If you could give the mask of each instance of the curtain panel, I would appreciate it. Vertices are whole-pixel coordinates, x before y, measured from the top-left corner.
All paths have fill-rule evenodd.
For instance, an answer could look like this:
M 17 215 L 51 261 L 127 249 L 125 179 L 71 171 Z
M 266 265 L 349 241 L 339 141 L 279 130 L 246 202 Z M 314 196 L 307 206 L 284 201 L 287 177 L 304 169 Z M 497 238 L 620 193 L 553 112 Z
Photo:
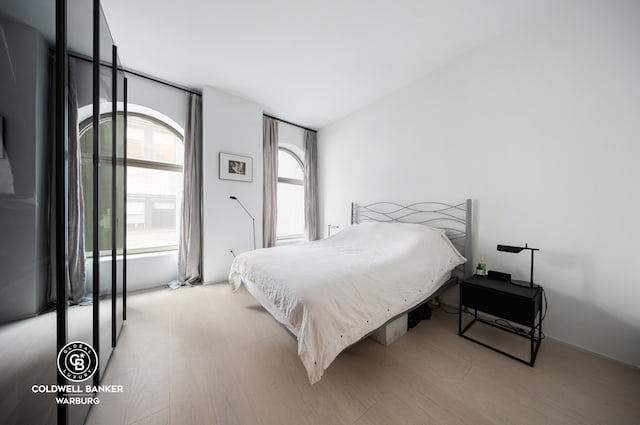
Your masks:
M 304 165 L 304 186 L 305 220 L 305 235 L 309 241 L 317 240 L 320 236 L 319 231 L 318 206 L 318 188 L 317 165 L 317 136 L 315 132 L 305 130 L 304 135 L 305 162 Z
M 185 128 L 184 143 L 184 166 L 183 193 L 178 254 L 178 285 L 189 285 L 201 280 L 202 260 L 202 137 L 202 101 L 200 95 L 190 94 Z
M 67 195 L 68 201 L 68 238 L 67 243 L 68 259 L 67 285 L 69 297 L 74 303 L 79 303 L 85 294 L 86 275 L 85 264 L 85 246 L 84 242 L 85 232 L 84 221 L 85 211 L 81 169 L 81 150 L 79 140 L 78 105 L 77 92 L 77 76 L 76 61 L 70 57 L 68 69 L 68 155 L 67 163 L 68 183 L 68 191 Z
M 268 117 L 263 117 L 263 247 L 271 247 L 275 246 L 276 240 L 277 209 L 277 184 L 278 162 L 278 122 Z

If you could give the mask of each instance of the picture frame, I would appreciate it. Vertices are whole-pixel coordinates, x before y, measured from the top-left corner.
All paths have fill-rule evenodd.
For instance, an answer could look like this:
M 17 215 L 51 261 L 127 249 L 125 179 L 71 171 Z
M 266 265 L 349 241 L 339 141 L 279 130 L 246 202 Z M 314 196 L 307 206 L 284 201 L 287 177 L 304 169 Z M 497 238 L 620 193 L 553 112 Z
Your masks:
M 226 180 L 230 180 L 246 182 L 252 182 L 253 165 L 253 161 L 251 157 L 221 152 L 219 154 L 219 179 Z

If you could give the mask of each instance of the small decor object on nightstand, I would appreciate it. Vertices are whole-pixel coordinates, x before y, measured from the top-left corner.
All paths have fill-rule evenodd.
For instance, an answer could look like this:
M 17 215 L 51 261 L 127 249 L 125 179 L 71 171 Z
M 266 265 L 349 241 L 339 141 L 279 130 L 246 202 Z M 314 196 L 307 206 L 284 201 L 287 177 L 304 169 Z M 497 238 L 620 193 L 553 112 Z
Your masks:
M 487 269 L 486 263 L 484 257 L 482 257 L 484 256 L 480 257 L 480 261 L 476 269 L 476 275 L 481 276 L 485 276 L 488 274 Z

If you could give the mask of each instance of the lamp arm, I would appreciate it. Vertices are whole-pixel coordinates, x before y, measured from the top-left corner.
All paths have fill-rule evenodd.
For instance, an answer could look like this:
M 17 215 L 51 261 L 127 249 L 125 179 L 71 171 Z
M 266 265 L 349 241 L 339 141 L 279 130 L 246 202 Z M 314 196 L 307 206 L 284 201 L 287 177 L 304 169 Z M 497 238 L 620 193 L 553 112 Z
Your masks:
M 253 231 L 253 239 L 254 251 L 256 248 L 256 233 L 255 222 L 255 218 L 252 217 Z
M 251 219 L 255 221 L 255 219 L 252 215 L 243 204 L 240 200 L 236 198 L 235 200 L 237 201 L 244 210 L 251 218 Z
M 256 235 L 255 222 L 255 218 L 244 205 L 238 198 L 234 196 L 230 196 L 230 199 L 235 200 L 238 202 L 238 203 L 252 220 L 253 236 L 253 245 L 254 251 L 256 248 Z M 230 252 L 233 254 L 233 251 Z M 235 253 L 234 256 L 235 258 Z

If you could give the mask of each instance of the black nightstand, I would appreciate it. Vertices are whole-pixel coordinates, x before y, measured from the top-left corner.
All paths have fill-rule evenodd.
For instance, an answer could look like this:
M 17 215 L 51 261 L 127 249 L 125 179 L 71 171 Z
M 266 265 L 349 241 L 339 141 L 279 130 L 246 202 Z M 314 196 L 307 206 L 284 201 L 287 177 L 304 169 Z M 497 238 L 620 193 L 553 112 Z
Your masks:
M 464 279 L 460 285 L 459 326 L 459 335 L 463 337 L 521 362 L 533 367 L 542 339 L 542 288 L 537 285 L 530 287 L 521 286 L 514 284 L 509 280 L 502 280 L 490 277 L 475 275 Z M 475 322 L 480 322 L 514 334 L 529 339 L 531 345 L 529 362 L 464 334 Z M 478 311 L 528 327 L 529 331 L 519 332 L 491 321 L 478 317 Z M 464 306 L 474 310 L 474 318 L 463 329 L 462 316 Z

